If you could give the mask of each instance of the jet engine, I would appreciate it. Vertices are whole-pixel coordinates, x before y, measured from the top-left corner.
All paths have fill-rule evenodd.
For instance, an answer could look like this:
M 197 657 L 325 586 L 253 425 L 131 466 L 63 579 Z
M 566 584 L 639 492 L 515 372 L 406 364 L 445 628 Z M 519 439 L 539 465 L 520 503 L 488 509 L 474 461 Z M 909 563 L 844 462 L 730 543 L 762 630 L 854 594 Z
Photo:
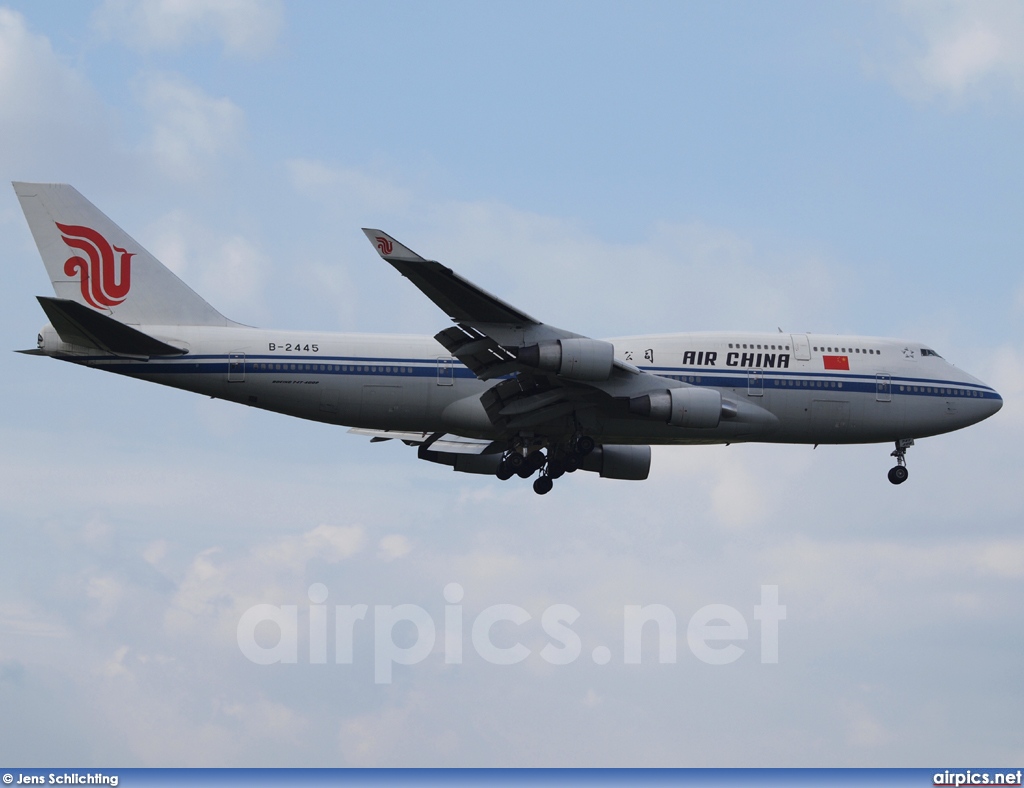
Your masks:
M 570 338 L 550 341 L 519 348 L 517 358 L 521 363 L 544 371 L 553 372 L 569 379 L 584 381 L 603 381 L 610 377 L 614 359 L 614 346 L 608 342 L 586 338 Z
M 596 472 L 603 478 L 627 480 L 644 480 L 648 478 L 651 462 L 651 447 L 647 445 L 605 445 L 596 447 L 582 459 L 581 470 Z
M 660 420 L 674 426 L 694 428 L 713 428 L 718 426 L 721 418 L 735 415 L 735 407 L 730 403 L 723 403 L 722 397 L 719 391 L 703 387 L 672 388 L 670 390 L 630 398 L 629 407 L 631 413 Z

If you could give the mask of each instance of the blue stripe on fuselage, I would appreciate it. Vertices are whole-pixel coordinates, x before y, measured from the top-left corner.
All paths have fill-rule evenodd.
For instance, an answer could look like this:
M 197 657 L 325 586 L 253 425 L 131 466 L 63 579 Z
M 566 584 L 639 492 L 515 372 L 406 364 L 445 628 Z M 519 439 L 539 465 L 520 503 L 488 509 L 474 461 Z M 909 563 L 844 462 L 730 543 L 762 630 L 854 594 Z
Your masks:
M 803 372 L 798 370 L 756 369 L 716 370 L 712 373 L 705 367 L 640 367 L 643 371 L 697 385 L 719 388 L 746 389 L 750 374 L 760 373 L 764 388 L 784 390 L 792 389 L 875 393 L 878 381 L 876 374 L 856 374 L 839 375 L 827 372 Z M 268 375 L 280 373 L 401 377 L 438 377 L 438 359 L 368 357 L 245 355 L 244 375 Z M 227 354 L 204 354 L 143 362 L 107 356 L 65 357 L 61 359 L 124 374 L 227 374 L 230 360 Z M 987 386 L 943 379 L 890 376 L 891 393 L 907 396 L 951 396 L 941 389 L 974 392 L 980 397 L 1001 398 L 994 390 Z M 452 360 L 450 370 L 452 377 L 474 379 L 475 375 L 461 363 Z

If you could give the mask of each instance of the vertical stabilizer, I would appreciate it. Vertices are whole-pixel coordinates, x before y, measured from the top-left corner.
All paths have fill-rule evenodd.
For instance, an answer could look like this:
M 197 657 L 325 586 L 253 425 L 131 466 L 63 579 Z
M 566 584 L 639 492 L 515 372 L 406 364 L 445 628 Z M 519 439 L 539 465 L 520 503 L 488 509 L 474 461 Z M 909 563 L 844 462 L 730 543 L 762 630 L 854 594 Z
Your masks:
M 138 325 L 234 325 L 72 187 L 65 184 L 38 184 L 14 182 L 14 188 L 58 298 L 71 300 L 114 317 L 122 323 Z

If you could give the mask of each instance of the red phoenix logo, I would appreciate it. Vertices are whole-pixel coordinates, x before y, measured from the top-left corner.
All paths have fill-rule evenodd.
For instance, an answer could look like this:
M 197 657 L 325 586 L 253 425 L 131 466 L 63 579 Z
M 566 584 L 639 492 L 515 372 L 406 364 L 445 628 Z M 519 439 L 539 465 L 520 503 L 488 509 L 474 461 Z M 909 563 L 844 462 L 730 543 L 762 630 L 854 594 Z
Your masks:
M 390 239 L 382 236 L 377 236 L 375 239 L 377 243 L 377 247 L 380 252 L 385 255 L 391 254 L 393 249 L 393 245 Z
M 135 254 L 118 247 L 113 247 L 99 232 L 87 227 L 55 223 L 62 234 L 63 241 L 71 248 L 85 253 L 86 257 L 72 256 L 64 264 L 64 274 L 73 277 L 79 273 L 82 296 L 86 302 L 97 309 L 104 309 L 118 305 L 124 301 L 131 287 L 131 259 Z M 121 255 L 115 262 L 115 252 Z

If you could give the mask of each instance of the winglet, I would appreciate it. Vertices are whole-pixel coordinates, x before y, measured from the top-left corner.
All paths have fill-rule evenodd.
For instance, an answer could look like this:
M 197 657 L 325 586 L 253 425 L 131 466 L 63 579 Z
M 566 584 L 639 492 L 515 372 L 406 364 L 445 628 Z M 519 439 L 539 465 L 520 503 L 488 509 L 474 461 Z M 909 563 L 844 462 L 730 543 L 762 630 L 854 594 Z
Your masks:
M 377 250 L 381 257 L 387 261 L 394 261 L 425 262 L 425 259 L 379 229 L 362 228 L 364 233 Z
M 363 228 L 363 232 L 377 250 L 380 256 L 414 284 L 455 322 L 478 323 L 505 323 L 521 325 L 538 324 L 538 321 L 461 277 L 439 262 L 426 259 L 409 249 L 381 230 Z

